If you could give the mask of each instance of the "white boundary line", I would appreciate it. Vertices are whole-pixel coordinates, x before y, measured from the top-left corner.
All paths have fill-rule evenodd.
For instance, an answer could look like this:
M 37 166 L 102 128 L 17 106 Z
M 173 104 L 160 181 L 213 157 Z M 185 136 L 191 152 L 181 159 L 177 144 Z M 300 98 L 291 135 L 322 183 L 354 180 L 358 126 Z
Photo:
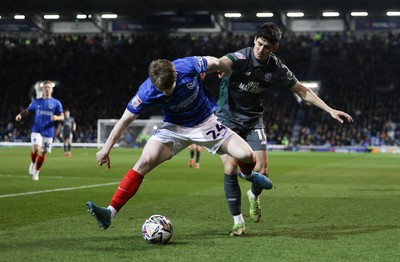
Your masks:
M 113 185 L 119 184 L 121 182 L 113 182 L 111 183 L 99 184 L 83 186 L 76 187 L 62 188 L 47 190 L 36 191 L 21 193 L 12 194 L 0 195 L 0 198 L 14 197 L 19 196 L 33 195 L 36 194 L 49 193 L 63 191 L 67 191 L 80 189 L 97 187 Z

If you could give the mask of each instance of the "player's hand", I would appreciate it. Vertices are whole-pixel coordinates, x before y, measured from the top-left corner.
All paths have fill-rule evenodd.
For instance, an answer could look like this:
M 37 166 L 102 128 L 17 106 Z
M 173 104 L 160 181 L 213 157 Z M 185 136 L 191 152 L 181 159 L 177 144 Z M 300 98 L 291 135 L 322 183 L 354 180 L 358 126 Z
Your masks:
M 218 71 L 217 70 L 218 77 L 221 79 L 231 74 L 229 73 L 231 72 Z
M 199 77 L 200 81 L 204 81 L 205 77 L 206 77 L 206 73 L 205 72 L 201 72 L 199 75 Z
M 15 121 L 19 122 L 22 118 L 21 114 L 19 114 L 15 117 Z
M 342 118 L 342 117 L 346 118 L 348 122 L 354 122 L 352 117 L 348 114 L 342 111 L 337 110 L 333 110 L 331 113 L 331 116 L 335 119 L 341 123 L 343 123 L 344 122 Z
M 109 153 L 105 153 L 101 150 L 96 153 L 96 155 L 97 161 L 101 167 L 104 163 L 107 163 L 107 168 L 110 169 L 111 165 L 110 158 L 108 154 Z

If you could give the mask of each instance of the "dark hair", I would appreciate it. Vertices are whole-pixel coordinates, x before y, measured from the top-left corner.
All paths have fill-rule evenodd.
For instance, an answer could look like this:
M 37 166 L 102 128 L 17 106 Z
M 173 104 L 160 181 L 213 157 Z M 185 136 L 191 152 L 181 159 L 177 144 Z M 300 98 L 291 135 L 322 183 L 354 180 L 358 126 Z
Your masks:
M 271 22 L 267 22 L 262 25 L 261 25 L 256 33 L 255 38 L 263 38 L 269 41 L 274 45 L 277 43 L 278 43 L 282 36 L 282 32 L 278 26 L 275 23 Z
M 151 62 L 149 68 L 149 76 L 152 83 L 155 87 L 161 91 L 169 88 L 172 87 L 176 80 L 176 71 L 174 66 L 171 61 L 164 59 L 159 59 Z

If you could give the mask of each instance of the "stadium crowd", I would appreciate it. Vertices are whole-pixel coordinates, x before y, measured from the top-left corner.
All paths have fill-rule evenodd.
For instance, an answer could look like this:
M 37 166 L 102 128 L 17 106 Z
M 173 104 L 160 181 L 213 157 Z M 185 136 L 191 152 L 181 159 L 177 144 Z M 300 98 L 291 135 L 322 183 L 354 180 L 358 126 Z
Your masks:
M 31 100 L 33 84 L 38 81 L 50 79 L 59 83 L 54 89 L 54 96 L 62 101 L 64 107 L 69 108 L 78 125 L 77 131 L 74 137 L 74 142 L 96 142 L 97 119 L 119 119 L 127 103 L 147 75 L 148 65 L 152 60 L 160 58 L 171 59 L 192 55 L 211 55 L 219 57 L 248 45 L 253 36 L 247 34 L 199 35 L 177 35 L 153 34 L 149 33 L 125 36 L 111 36 L 107 37 L 79 35 L 57 35 L 46 38 L 28 38 L 0 35 L 0 73 L 1 85 L 0 122 L 0 141 L 18 141 L 29 142 L 30 119 L 15 124 L 14 117 Z M 296 34 L 285 31 L 277 54 L 296 76 L 300 81 L 309 80 L 319 80 L 321 85 L 318 95 L 333 107 L 340 108 L 353 116 L 355 123 L 339 124 L 323 111 L 299 102 L 290 90 L 270 90 L 270 95 L 265 99 L 266 107 L 265 119 L 270 144 L 291 144 L 333 146 L 361 146 L 400 145 L 400 47 L 400 33 L 376 32 L 358 33 L 322 33 L 320 38 L 316 39 L 312 34 Z M 206 88 L 217 97 L 219 80 L 216 76 L 212 75 L 206 78 Z M 141 116 L 142 118 L 161 113 L 154 108 Z

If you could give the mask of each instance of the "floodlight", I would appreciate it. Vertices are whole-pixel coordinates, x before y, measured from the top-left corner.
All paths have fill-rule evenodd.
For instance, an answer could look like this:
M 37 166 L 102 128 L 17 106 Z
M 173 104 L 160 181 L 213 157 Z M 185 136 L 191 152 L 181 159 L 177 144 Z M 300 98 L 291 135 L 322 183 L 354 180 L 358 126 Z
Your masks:
M 237 18 L 241 17 L 241 13 L 226 13 L 225 12 L 224 17 L 229 18 Z
M 257 15 L 255 16 L 260 17 L 273 17 L 273 13 L 269 12 L 260 12 L 255 14 Z
M 55 14 L 46 14 L 48 15 L 44 15 L 43 18 L 49 20 L 54 19 L 58 19 L 61 17 L 59 15 Z
M 322 16 L 327 17 L 335 17 L 339 16 L 339 12 L 324 12 L 323 11 Z
M 288 12 L 286 15 L 289 17 L 303 17 L 304 15 L 304 13 L 302 12 Z
M 114 19 L 118 17 L 118 15 L 116 14 L 103 14 L 102 13 L 101 18 L 106 19 Z
M 389 11 L 385 14 L 388 16 L 400 16 L 400 11 Z
M 368 16 L 368 12 L 351 12 L 351 16 L 355 16 L 353 17 L 360 16 Z

